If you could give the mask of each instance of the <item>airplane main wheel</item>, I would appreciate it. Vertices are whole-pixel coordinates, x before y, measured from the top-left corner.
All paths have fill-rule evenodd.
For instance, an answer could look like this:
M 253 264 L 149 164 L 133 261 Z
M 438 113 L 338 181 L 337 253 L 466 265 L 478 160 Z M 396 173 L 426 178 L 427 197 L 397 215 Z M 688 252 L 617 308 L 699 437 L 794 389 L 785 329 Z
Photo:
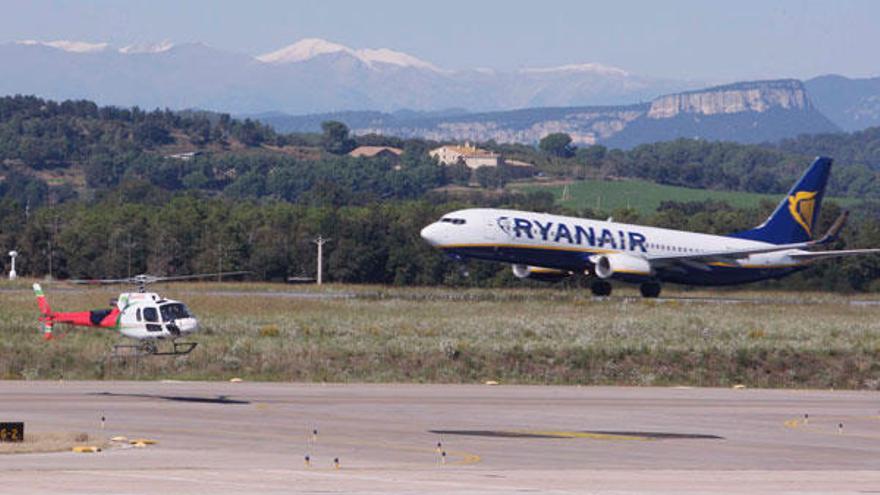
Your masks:
M 594 280 L 591 284 L 591 292 L 596 296 L 609 296 L 612 291 L 612 287 L 610 283 L 604 280 Z
M 640 289 L 641 295 L 646 298 L 655 298 L 659 296 L 661 292 L 661 284 L 654 282 L 648 282 L 641 284 Z

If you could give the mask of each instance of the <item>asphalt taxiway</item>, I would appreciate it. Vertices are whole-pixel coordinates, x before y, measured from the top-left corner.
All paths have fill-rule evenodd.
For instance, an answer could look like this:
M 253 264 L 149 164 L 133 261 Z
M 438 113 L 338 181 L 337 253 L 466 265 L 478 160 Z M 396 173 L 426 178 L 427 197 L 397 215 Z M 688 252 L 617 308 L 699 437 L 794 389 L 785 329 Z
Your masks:
M 880 394 L 874 392 L 649 388 L 452 385 L 349 385 L 176 382 L 22 382 L 0 382 L 0 420 L 23 420 L 28 431 L 71 431 L 156 440 L 144 448 L 116 447 L 97 454 L 57 453 L 0 456 L 0 493 L 257 493 L 324 492 L 393 493 L 498 493 L 521 491 L 564 493 L 676 493 L 689 492 L 778 493 L 870 492 L 880 490 Z

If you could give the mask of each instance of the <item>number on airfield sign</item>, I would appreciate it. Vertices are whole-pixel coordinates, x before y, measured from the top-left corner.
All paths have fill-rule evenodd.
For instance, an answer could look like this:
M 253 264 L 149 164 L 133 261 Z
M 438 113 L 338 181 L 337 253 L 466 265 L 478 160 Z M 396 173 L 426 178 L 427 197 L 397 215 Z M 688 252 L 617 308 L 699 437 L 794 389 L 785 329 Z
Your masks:
M 22 442 L 24 437 L 24 422 L 6 422 L 4 423 L 0 423 L 0 442 Z

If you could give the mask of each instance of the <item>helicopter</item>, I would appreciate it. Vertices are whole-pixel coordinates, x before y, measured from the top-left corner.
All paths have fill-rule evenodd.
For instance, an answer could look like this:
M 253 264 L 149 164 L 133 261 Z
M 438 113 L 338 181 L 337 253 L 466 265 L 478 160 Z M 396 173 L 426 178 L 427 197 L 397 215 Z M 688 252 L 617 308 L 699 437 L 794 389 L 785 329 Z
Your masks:
M 164 298 L 157 293 L 145 291 L 149 284 L 162 282 L 188 280 L 246 274 L 250 272 L 222 272 L 217 273 L 167 277 L 161 277 L 145 274 L 120 279 L 70 280 L 73 284 L 95 285 L 134 284 L 138 291 L 121 293 L 117 299 L 111 301 L 111 308 L 77 312 L 57 312 L 52 310 L 40 285 L 34 282 L 33 287 L 40 313 L 39 320 L 44 340 L 53 340 L 53 326 L 60 324 L 117 330 L 123 336 L 137 341 L 135 345 L 119 344 L 113 346 L 112 357 L 177 356 L 189 354 L 197 346 L 197 342 L 178 342 L 177 339 L 193 334 L 199 330 L 198 320 L 183 302 Z

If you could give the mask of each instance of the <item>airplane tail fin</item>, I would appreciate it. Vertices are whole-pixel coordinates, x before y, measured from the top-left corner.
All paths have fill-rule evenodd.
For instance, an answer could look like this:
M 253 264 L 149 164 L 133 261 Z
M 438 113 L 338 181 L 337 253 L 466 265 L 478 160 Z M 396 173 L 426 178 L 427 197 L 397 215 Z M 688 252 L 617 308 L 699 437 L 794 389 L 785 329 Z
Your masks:
M 39 284 L 33 284 L 33 289 L 36 297 L 39 310 L 42 316 L 39 319 L 44 340 L 50 340 L 53 338 L 52 329 L 53 323 L 52 316 L 52 312 L 47 300 Z
M 731 237 L 754 240 L 776 244 L 786 244 L 810 241 L 813 236 L 813 231 L 819 216 L 821 204 L 831 169 L 832 159 L 825 157 L 817 157 L 812 164 L 788 193 L 765 222 L 754 228 L 746 231 L 730 234 Z

